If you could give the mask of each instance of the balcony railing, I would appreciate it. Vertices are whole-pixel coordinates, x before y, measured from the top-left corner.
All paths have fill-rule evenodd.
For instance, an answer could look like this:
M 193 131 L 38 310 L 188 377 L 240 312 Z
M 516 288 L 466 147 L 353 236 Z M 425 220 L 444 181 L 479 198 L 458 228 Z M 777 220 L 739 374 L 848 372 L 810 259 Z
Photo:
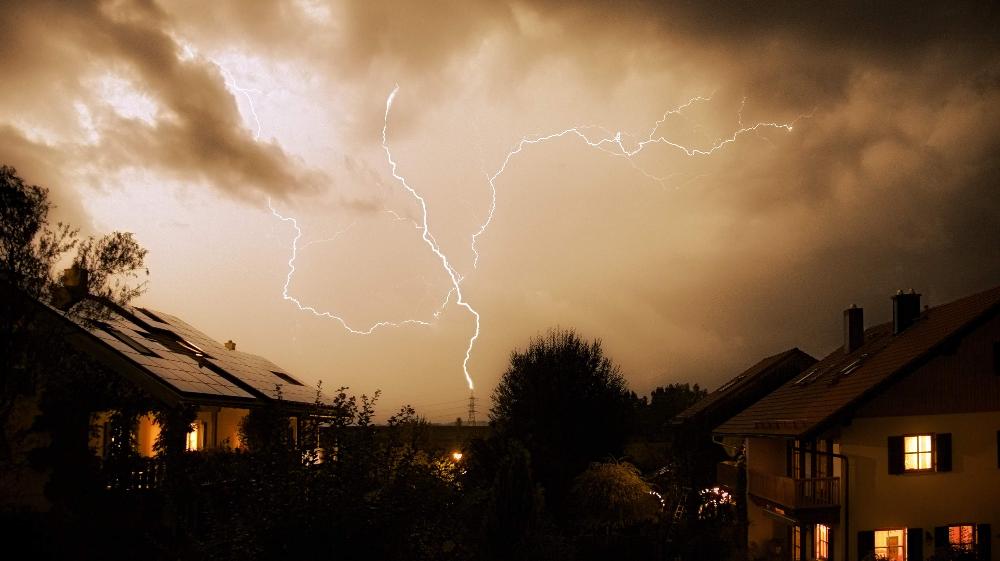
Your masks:
M 759 497 L 793 509 L 835 507 L 840 505 L 840 478 L 835 477 L 815 478 L 792 478 L 767 474 L 751 469 L 748 475 L 748 489 L 749 493 Z
M 716 477 L 718 484 L 726 487 L 733 492 L 737 491 L 739 487 L 739 467 L 735 462 L 727 461 L 717 463 L 717 472 Z
M 161 481 L 163 473 L 163 464 L 155 458 L 130 458 L 126 463 L 110 466 L 105 466 L 105 474 L 106 488 L 124 491 L 152 490 L 157 488 Z

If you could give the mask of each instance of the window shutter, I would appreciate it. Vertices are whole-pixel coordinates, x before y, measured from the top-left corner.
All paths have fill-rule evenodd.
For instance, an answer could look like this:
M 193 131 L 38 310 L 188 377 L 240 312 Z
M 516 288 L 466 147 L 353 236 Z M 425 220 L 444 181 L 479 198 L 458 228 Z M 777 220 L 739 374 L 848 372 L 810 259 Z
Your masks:
M 924 541 L 923 536 L 923 530 L 920 528 L 909 528 L 907 531 L 907 549 L 906 553 L 907 559 L 918 560 L 923 560 L 923 545 Z
M 950 546 L 948 536 L 948 526 L 937 526 L 934 531 L 934 537 L 935 553 L 940 555 L 946 553 Z
M 979 524 L 976 529 L 977 531 L 977 555 L 980 561 L 990 561 L 991 557 L 991 539 L 992 537 L 990 524 Z
M 902 436 L 890 436 L 888 439 L 888 474 L 901 474 L 904 470 L 904 445 Z
M 862 531 L 857 533 L 857 557 L 858 561 L 864 561 L 866 558 L 870 560 L 874 558 L 875 544 L 874 535 L 874 531 Z
M 937 460 L 937 471 L 942 472 L 950 472 L 952 469 L 952 444 L 951 433 L 942 433 L 937 435 L 935 440 Z

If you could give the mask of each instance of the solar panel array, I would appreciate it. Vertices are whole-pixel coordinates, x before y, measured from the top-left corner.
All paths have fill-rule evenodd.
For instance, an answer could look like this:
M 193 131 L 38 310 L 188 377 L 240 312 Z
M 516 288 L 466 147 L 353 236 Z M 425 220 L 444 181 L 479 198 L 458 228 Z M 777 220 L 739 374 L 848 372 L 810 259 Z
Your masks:
M 181 393 L 253 400 L 254 396 L 219 374 L 200 367 L 196 360 L 184 354 L 174 352 L 153 339 L 137 325 L 115 314 L 101 326 L 89 327 L 90 332 L 118 352 Z M 152 355 L 144 354 L 114 335 L 114 330 L 154 353 Z
M 88 327 L 89 331 L 120 353 L 181 393 L 208 396 L 253 400 L 263 396 L 268 399 L 311 404 L 317 402 L 317 390 L 304 385 L 275 364 L 261 357 L 243 352 L 229 349 L 175 316 L 142 308 L 131 308 L 126 311 L 135 315 L 137 320 L 115 313 L 102 325 Z M 327 397 L 320 395 L 320 403 L 330 403 Z

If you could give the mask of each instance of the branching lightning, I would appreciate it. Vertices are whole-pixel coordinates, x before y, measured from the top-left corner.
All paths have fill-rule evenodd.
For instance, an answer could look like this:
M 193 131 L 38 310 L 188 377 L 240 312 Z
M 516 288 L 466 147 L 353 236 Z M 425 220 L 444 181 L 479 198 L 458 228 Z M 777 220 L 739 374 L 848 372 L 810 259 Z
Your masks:
M 647 145 L 662 144 L 682 152 L 688 156 L 709 156 L 727 145 L 735 142 L 740 136 L 750 133 L 756 133 L 762 129 L 783 129 L 789 132 L 793 130 L 794 123 L 763 122 L 745 127 L 742 122 L 742 114 L 744 99 L 739 112 L 739 128 L 728 137 L 717 141 L 707 148 L 690 148 L 672 141 L 656 133 L 670 115 L 678 115 L 697 102 L 710 101 L 711 97 L 698 96 L 664 113 L 651 129 L 647 137 L 635 143 L 632 148 L 627 148 L 623 139 L 627 134 L 617 130 L 614 134 L 602 127 L 590 125 L 570 128 L 562 131 L 541 136 L 521 138 L 506 156 L 497 171 L 487 177 L 491 192 L 491 203 L 486 219 L 472 236 L 471 249 L 474 256 L 473 266 L 478 269 L 479 254 L 477 246 L 479 237 L 483 235 L 493 220 L 496 208 L 497 196 L 496 182 L 506 169 L 512 158 L 523 151 L 525 147 L 568 136 L 575 136 L 591 147 L 617 157 L 623 157 L 629 160 L 632 167 L 650 179 L 662 183 L 667 178 L 655 177 L 637 165 L 632 158 L 640 153 Z M 607 136 L 593 139 L 585 132 L 591 129 L 602 130 Z
M 565 137 L 576 137 L 588 146 L 613 156 L 627 159 L 632 167 L 651 180 L 663 184 L 668 177 L 657 177 L 647 172 L 632 159 L 648 145 L 664 145 L 689 157 L 708 157 L 747 134 L 756 134 L 765 129 L 792 131 L 796 121 L 809 115 L 801 116 L 790 123 L 762 122 L 747 126 L 743 122 L 744 97 L 738 113 L 738 128 L 730 136 L 719 139 L 704 148 L 688 147 L 668 139 L 658 131 L 669 116 L 682 115 L 684 110 L 697 103 L 712 101 L 710 97 L 697 96 L 664 113 L 645 136 L 633 142 L 626 142 L 625 138 L 633 136 L 621 131 L 614 132 L 596 125 L 577 126 L 553 133 L 521 138 L 505 156 L 501 164 L 492 174 L 484 172 L 491 191 L 491 200 L 487 216 L 472 237 L 470 246 L 473 256 L 473 269 L 477 268 L 480 256 L 477 243 L 493 221 L 497 206 L 497 182 L 515 156 L 523 151 L 526 147 Z M 462 290 L 463 275 L 459 273 L 436 240 L 430 228 L 426 199 L 399 173 L 399 166 L 390 149 L 388 139 L 389 119 L 393 103 L 400 88 L 397 84 L 387 97 L 381 139 L 381 145 L 386 155 L 391 175 L 418 204 L 421 211 L 419 220 L 406 218 L 391 210 L 384 210 L 397 221 L 410 221 L 421 234 L 421 238 L 437 259 L 450 280 L 451 286 L 442 303 L 433 314 L 434 319 L 438 318 L 452 301 L 471 315 L 474 321 L 474 331 L 468 340 L 462 367 L 470 391 L 475 387 L 469 371 L 469 364 L 474 346 L 480 335 L 480 314 L 465 300 Z M 295 269 L 295 262 L 299 250 L 316 243 L 332 241 L 350 229 L 354 224 L 338 232 L 333 237 L 298 245 L 303 233 L 295 218 L 283 216 L 271 204 L 270 199 L 267 204 L 276 218 L 291 224 L 296 233 L 292 241 L 288 272 L 282 293 L 283 298 L 295 304 L 300 310 L 337 321 L 350 333 L 368 336 L 379 328 L 409 325 L 430 326 L 430 321 L 411 319 L 396 322 L 381 321 L 360 329 L 352 327 L 339 315 L 329 312 L 324 312 L 303 304 L 288 292 Z M 231 82 L 225 69 L 227 84 L 247 97 L 256 121 L 257 117 L 248 90 L 240 88 Z M 259 119 L 257 125 L 257 137 L 260 132 Z
M 463 362 L 463 372 L 470 390 L 474 390 L 474 384 L 468 369 L 468 365 L 474 345 L 480 334 L 480 314 L 465 301 L 461 288 L 462 277 L 455 269 L 430 232 L 426 201 L 420 194 L 409 185 L 405 178 L 398 173 L 398 164 L 394 159 L 388 144 L 388 130 L 389 116 L 394 99 L 400 88 L 397 84 L 387 98 L 382 133 L 382 146 L 386 154 L 392 175 L 419 203 L 421 210 L 421 220 L 419 224 L 422 231 L 422 238 L 431 250 L 438 258 L 451 280 L 452 287 L 448 294 L 449 299 L 454 293 L 456 304 L 465 309 L 474 317 L 475 329 L 474 334 L 470 337 Z
M 254 137 L 255 140 L 259 140 L 261 132 L 261 124 L 257 113 L 255 107 L 251 93 L 261 94 L 261 91 L 253 88 L 243 88 L 238 85 L 233 78 L 232 74 L 225 68 L 217 64 L 224 77 L 225 85 L 234 91 L 241 93 L 245 97 L 247 101 L 256 126 Z
M 405 320 L 399 322 L 381 321 L 370 325 L 366 328 L 358 329 L 351 326 L 340 316 L 330 312 L 321 311 L 311 306 L 302 304 L 300 300 L 289 294 L 289 286 L 296 270 L 295 263 L 300 249 L 299 242 L 302 236 L 302 231 L 295 218 L 283 216 L 273 206 L 269 198 L 268 205 L 273 215 L 280 220 L 291 224 L 296 233 L 292 241 L 291 256 L 288 262 L 288 271 L 282 293 L 284 299 L 293 303 L 299 310 L 309 312 L 317 316 L 332 319 L 340 323 L 344 329 L 353 334 L 362 335 L 368 335 L 380 328 L 387 327 L 395 327 L 412 324 L 421 325 L 431 325 L 426 321 L 413 319 Z M 331 241 L 348 230 L 349 226 L 328 239 L 311 242 L 316 244 L 320 241 Z

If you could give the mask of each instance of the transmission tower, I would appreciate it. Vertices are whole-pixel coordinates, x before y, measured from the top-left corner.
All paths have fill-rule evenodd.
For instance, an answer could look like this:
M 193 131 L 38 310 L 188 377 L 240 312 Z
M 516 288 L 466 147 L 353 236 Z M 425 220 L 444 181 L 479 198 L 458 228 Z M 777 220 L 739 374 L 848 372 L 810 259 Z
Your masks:
M 476 398 L 474 394 L 474 391 L 470 391 L 468 406 L 468 413 L 467 424 L 475 426 L 477 421 L 476 416 Z

